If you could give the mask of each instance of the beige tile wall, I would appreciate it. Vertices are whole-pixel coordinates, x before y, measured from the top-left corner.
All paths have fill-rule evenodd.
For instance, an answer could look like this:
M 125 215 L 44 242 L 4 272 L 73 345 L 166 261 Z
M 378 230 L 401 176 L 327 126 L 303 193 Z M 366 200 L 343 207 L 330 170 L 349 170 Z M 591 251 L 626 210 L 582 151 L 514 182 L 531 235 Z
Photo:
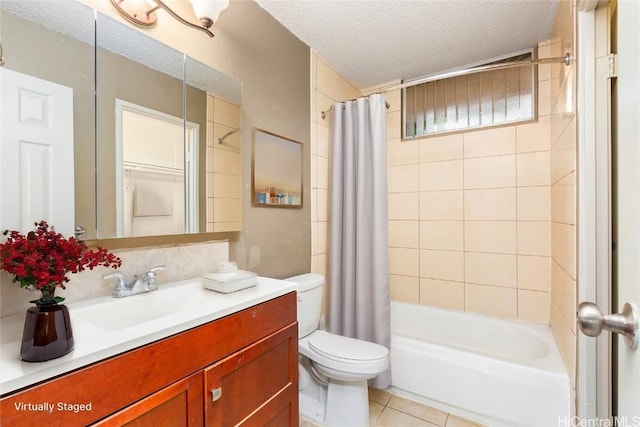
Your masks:
M 230 131 L 240 127 L 241 115 L 241 110 L 240 106 L 209 94 L 207 98 L 207 158 L 206 162 L 207 184 L 207 232 L 242 231 L 242 170 L 241 131 L 225 138 L 222 144 L 218 143 L 218 139 Z
M 577 144 L 575 111 L 576 83 L 574 65 L 566 66 L 558 64 L 549 67 L 549 82 L 550 94 L 548 107 L 550 111 L 551 151 L 550 167 L 551 187 L 551 326 L 556 341 L 575 388 L 576 354 L 576 337 L 575 320 L 577 287 L 576 258 L 576 148 Z M 559 2 L 551 41 L 545 48 L 545 53 L 552 57 L 562 56 L 567 52 L 574 54 L 575 1 Z
M 551 236 L 551 177 L 549 85 L 550 70 L 542 69 L 539 73 L 540 112 L 538 122 L 401 142 L 401 91 L 384 93 L 390 108 L 387 116 L 390 282 L 392 299 L 472 311 L 548 324 L 550 320 Z M 357 90 L 314 53 L 312 60 L 312 268 L 313 272 L 326 273 L 326 252 L 329 137 L 328 120 L 321 119 L 321 112 L 330 108 L 332 102 L 361 96 Z
M 327 231 L 327 202 L 329 183 L 329 124 L 330 112 L 322 119 L 322 111 L 328 111 L 334 102 L 360 97 L 360 91 L 338 73 L 320 57 L 312 52 L 311 57 L 311 116 L 312 120 L 311 127 L 311 221 L 312 253 L 311 268 L 312 272 L 326 275 Z
M 544 323 L 550 322 L 551 231 L 550 148 L 550 112 L 548 108 L 548 71 L 543 69 L 539 74 L 541 107 L 538 122 L 406 141 L 401 141 L 400 127 L 388 128 L 389 232 L 390 279 L 392 299 Z M 400 118 L 400 93 L 390 95 L 389 124 Z

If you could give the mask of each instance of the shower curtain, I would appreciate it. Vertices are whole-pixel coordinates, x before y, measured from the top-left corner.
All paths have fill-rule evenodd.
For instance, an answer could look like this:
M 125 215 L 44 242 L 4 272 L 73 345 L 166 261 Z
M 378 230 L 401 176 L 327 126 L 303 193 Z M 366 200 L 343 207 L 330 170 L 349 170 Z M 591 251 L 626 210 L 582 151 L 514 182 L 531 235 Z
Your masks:
M 376 94 L 368 97 L 334 104 L 332 128 L 332 147 L 330 195 L 328 282 L 328 330 L 333 333 L 377 343 L 390 349 L 390 306 L 388 264 L 386 143 L 386 102 L 383 95 Z M 374 379 L 371 385 L 377 388 L 385 388 L 390 385 L 391 371 L 387 370 Z

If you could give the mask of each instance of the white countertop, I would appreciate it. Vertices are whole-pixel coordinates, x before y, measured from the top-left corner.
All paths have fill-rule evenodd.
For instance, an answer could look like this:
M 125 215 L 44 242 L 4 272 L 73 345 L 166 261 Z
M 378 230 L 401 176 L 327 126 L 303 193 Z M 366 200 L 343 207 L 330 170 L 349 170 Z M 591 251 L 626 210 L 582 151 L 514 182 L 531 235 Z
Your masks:
M 295 290 L 296 283 L 268 278 L 258 277 L 256 286 L 228 294 L 217 293 L 203 288 L 199 278 L 159 286 L 159 290 L 128 297 L 116 299 L 109 297 L 100 298 L 67 305 L 70 312 L 75 347 L 69 354 L 49 361 L 33 363 L 21 361 L 19 357 L 25 314 L 0 319 L 1 336 L 0 351 L 0 394 L 5 394 L 96 362 L 248 308 Z M 118 311 L 107 309 L 105 317 L 113 316 L 113 319 L 101 318 L 98 325 L 82 318 L 89 313 L 100 313 L 100 307 L 110 307 L 114 300 L 140 309 L 140 322 L 131 325 L 121 322 Z M 145 315 L 152 316 L 155 309 L 154 304 L 158 296 L 165 293 L 172 296 L 170 305 L 161 309 L 168 313 L 156 318 L 145 319 Z

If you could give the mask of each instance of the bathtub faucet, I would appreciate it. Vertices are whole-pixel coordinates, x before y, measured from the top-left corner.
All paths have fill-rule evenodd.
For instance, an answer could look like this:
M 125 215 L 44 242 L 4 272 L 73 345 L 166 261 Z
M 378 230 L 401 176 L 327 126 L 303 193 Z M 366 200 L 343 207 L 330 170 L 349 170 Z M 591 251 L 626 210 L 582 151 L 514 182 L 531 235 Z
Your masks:
M 157 290 L 157 286 L 156 279 L 158 270 L 159 271 L 165 270 L 167 266 L 161 265 L 149 269 L 146 273 L 134 277 L 133 281 L 127 284 L 123 274 L 119 271 L 107 274 L 103 276 L 104 280 L 115 278 L 116 280 L 116 286 L 113 292 L 113 297 L 119 298 L 133 295 L 144 292 Z M 147 286 L 141 289 L 139 284 L 144 284 Z

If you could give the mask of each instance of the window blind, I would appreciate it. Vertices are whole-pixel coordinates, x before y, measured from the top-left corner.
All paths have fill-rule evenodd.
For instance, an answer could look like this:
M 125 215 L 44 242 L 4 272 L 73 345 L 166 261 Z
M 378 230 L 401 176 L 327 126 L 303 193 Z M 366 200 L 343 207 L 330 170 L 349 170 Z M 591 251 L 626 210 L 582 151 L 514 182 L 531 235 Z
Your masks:
M 403 89 L 404 123 L 404 138 L 411 138 L 466 129 L 498 125 L 506 123 L 531 120 L 535 118 L 535 64 L 505 69 L 498 69 L 422 83 Z M 499 62 L 511 62 L 523 59 L 523 56 L 509 58 Z M 530 60 L 532 56 L 528 53 L 524 59 Z

